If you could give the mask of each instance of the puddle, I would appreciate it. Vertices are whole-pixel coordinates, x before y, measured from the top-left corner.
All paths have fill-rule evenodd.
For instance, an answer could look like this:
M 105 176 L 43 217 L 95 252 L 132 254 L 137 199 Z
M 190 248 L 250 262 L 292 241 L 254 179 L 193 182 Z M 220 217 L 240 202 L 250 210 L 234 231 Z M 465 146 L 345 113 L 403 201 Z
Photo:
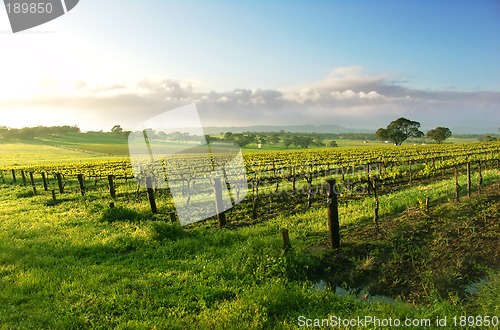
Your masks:
M 468 285 L 464 290 L 464 292 L 471 295 L 476 294 L 479 292 L 479 288 L 483 285 L 487 283 L 487 280 L 485 279 L 480 279 L 479 281 Z
M 371 295 L 363 289 L 356 289 L 350 288 L 347 290 L 339 286 L 335 287 L 335 295 L 342 297 L 351 296 L 356 297 L 361 300 L 369 302 L 380 302 L 390 304 L 394 304 L 401 302 L 390 297 L 385 296 L 381 295 Z M 470 295 L 477 294 L 480 287 L 487 283 L 487 280 L 483 278 L 478 281 L 468 285 L 464 290 L 464 292 Z M 314 284 L 314 288 L 319 291 L 324 291 L 329 289 L 328 283 L 324 280 L 319 280 Z
M 369 302 L 381 302 L 391 304 L 399 303 L 398 301 L 392 298 L 386 296 L 378 295 L 371 295 L 363 289 L 354 289 L 350 288 L 347 290 L 339 286 L 335 287 L 335 295 L 342 297 L 351 296 L 356 297 L 361 300 Z M 323 291 L 329 289 L 326 281 L 320 280 L 314 284 L 314 288 L 319 291 Z

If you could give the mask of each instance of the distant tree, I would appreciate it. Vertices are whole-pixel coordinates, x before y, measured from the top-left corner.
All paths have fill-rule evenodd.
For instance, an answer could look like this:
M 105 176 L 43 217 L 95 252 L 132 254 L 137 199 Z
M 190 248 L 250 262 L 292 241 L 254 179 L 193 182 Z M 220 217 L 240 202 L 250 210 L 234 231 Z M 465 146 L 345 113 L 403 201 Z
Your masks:
M 452 133 L 450 129 L 445 127 L 437 127 L 437 128 L 430 130 L 426 133 L 426 138 L 428 138 L 437 141 L 435 142 L 442 145 L 443 141 L 450 137 L 451 137 Z
M 376 131 L 375 136 L 380 140 L 388 140 L 392 141 L 395 145 L 399 146 L 407 139 L 411 137 L 419 138 L 425 135 L 419 130 L 420 124 L 419 122 L 409 120 L 402 117 L 398 119 L 393 121 L 385 128 L 380 128 Z
M 255 136 L 251 136 L 242 134 L 233 134 L 234 141 L 241 147 L 243 148 L 247 146 L 249 144 L 255 141 Z
M 287 147 L 287 150 L 289 146 L 293 144 L 292 137 L 288 135 L 287 135 L 283 137 L 283 142 L 286 149 Z
M 223 138 L 224 140 L 229 142 L 230 141 L 234 141 L 233 133 L 231 132 L 225 132 Z
M 278 144 L 280 141 L 280 137 L 278 133 L 274 132 L 270 134 L 268 139 L 271 144 L 274 145 Z
M 179 131 L 175 131 L 168 134 L 168 135 L 170 139 L 178 142 L 179 144 L 183 139 L 183 134 Z M 205 137 L 207 136 L 206 134 Z M 208 141 L 207 142 L 208 144 Z
M 489 134 L 486 134 L 482 136 L 478 139 L 480 140 L 478 141 L 485 142 L 497 141 L 497 137 L 493 136 Z
M 123 128 L 119 125 L 115 125 L 111 130 L 112 133 L 121 133 L 123 132 Z
M 331 141 L 327 141 L 326 146 L 329 147 L 338 147 L 338 143 L 337 145 L 336 141 L 332 140 Z
M 205 134 L 205 140 L 207 144 L 211 144 L 212 142 L 216 140 L 215 138 L 207 134 Z

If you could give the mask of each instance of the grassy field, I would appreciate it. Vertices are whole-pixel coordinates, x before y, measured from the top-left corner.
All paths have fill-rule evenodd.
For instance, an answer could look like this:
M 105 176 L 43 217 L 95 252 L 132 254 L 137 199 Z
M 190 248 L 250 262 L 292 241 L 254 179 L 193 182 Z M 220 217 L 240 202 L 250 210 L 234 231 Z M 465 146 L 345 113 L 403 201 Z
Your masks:
M 97 159 L 105 159 L 117 157 L 129 157 L 128 140 L 122 136 L 110 133 L 68 133 L 70 134 L 46 136 L 32 140 L 19 141 L 15 143 L 0 140 L 0 166 L 34 164 L 69 162 Z M 337 139 L 338 148 L 367 147 L 392 147 L 392 145 L 381 141 L 368 141 L 344 139 Z M 245 153 L 287 150 L 283 145 L 276 145 L 264 144 L 262 148 L 258 148 L 256 144 L 250 144 L 241 150 Z M 446 142 L 456 144 L 478 142 L 474 139 L 456 138 L 452 137 Z M 171 142 L 166 144 L 170 150 L 176 150 L 179 145 L 175 142 Z M 413 145 L 413 142 L 407 142 L 408 145 Z
M 255 221 L 233 220 L 226 229 L 218 229 L 215 219 L 184 227 L 169 222 L 169 214 L 152 215 L 146 195 L 123 194 L 119 186 L 115 209 L 109 209 L 109 193 L 106 185 L 98 185 L 82 196 L 76 187 L 70 184 L 54 206 L 49 192 L 33 196 L 31 187 L 7 183 L 0 186 L 0 329 L 296 329 L 317 319 L 328 329 L 338 317 L 345 319 L 373 317 L 384 323 L 388 319 L 413 322 L 414 328 L 436 327 L 436 320 L 446 318 L 446 328 L 478 328 L 478 321 L 464 318 L 470 316 L 488 316 L 490 324 L 500 314 L 500 188 L 498 168 L 483 170 L 483 189 L 480 193 L 475 185 L 471 199 L 462 195 L 460 203 L 454 200 L 455 180 L 448 178 L 401 186 L 396 191 L 380 195 L 380 217 L 378 229 L 372 222 L 374 201 L 370 196 L 341 203 L 339 207 L 342 247 L 333 251 L 328 245 L 327 207 L 308 208 L 302 204 L 295 206 L 292 216 L 274 215 Z M 73 141 L 39 141 L 29 144 L 0 144 L 3 165 L 115 158 L 98 151 L 97 141 L 79 141 L 77 135 Z M 281 227 L 289 230 L 292 248 L 285 252 L 280 234 Z M 235 207 L 230 219 L 250 213 Z M 395 328 L 365 323 L 365 328 Z M 429 212 L 424 206 L 427 195 L 431 200 Z M 465 176 L 461 174 L 459 184 L 466 187 Z M 160 211 L 166 207 L 160 197 Z M 477 184 L 478 178 L 474 173 L 473 182 Z M 336 328 L 356 328 L 342 325 Z

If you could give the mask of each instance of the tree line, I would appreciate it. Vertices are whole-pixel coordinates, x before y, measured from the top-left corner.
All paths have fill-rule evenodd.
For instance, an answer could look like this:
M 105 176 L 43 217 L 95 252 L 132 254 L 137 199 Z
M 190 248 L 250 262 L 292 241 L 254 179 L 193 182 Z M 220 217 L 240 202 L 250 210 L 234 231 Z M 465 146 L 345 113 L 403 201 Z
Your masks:
M 59 134 L 78 133 L 82 132 L 76 125 L 72 126 L 66 125 L 64 126 L 53 126 L 47 127 L 45 126 L 27 127 L 16 129 L 18 128 L 9 128 L 4 126 L 0 126 L 0 137 L 1 137 L 7 140 L 20 139 L 26 140 L 27 139 L 33 139 L 39 136 Z
M 423 132 L 419 130 L 420 126 L 419 122 L 410 120 L 406 118 L 402 117 L 393 121 L 385 128 L 380 128 L 374 133 L 379 140 L 388 140 L 393 142 L 397 146 L 401 145 L 406 140 L 409 138 L 420 138 L 424 136 Z M 446 127 L 437 127 L 430 130 L 425 134 L 426 138 L 433 140 L 438 144 L 442 144 L 446 139 L 452 136 L 452 133 L 450 129 Z

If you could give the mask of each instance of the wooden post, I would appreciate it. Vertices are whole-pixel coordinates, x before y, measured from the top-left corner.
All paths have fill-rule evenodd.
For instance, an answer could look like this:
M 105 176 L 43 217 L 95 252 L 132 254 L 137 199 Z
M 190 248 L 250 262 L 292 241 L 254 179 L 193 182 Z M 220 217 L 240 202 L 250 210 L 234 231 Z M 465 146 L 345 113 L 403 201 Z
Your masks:
M 456 196 L 456 201 L 459 202 L 460 198 L 460 192 L 459 177 L 458 167 L 456 164 L 455 169 L 455 178 Z
M 311 167 L 309 175 L 307 179 L 307 184 L 308 182 L 307 189 L 307 207 L 309 208 L 311 207 L 312 199 L 312 183 L 313 177 L 312 168 L 312 164 Z
M 327 201 L 328 209 L 328 225 L 330 241 L 331 248 L 340 248 L 340 229 L 338 211 L 338 201 L 335 189 L 335 179 L 331 179 L 327 180 L 328 188 L 328 203 Z
M 85 191 L 84 180 L 83 174 L 78 174 L 77 177 L 79 183 L 80 189 L 82 196 L 84 196 L 85 195 Z
M 16 177 L 15 170 L 13 169 L 11 170 L 13 181 L 13 183 L 16 183 Z
M 108 175 L 108 179 L 110 195 L 114 200 L 116 197 L 116 192 L 114 182 L 114 175 Z M 147 182 L 148 190 L 150 186 L 151 187 L 152 187 L 151 182 L 148 184 Z
M 226 225 L 226 220 L 223 206 L 222 191 L 221 179 L 219 178 L 215 178 L 214 181 L 214 185 L 215 199 L 216 209 L 219 226 L 219 228 L 221 228 Z
M 445 169 L 444 160 L 444 156 L 441 157 L 442 167 L 442 176 L 444 179 L 445 175 Z
M 175 211 L 171 211 L 169 215 L 170 216 L 170 220 L 173 224 L 174 223 L 177 221 L 176 215 L 176 212 Z
M 412 170 L 411 168 L 412 162 L 410 159 L 409 164 L 409 184 L 412 184 Z
M 374 212 L 374 217 L 373 219 L 374 223 L 377 227 L 378 228 L 379 207 L 379 202 L 378 198 L 377 185 L 376 178 L 373 178 L 371 182 L 371 186 L 373 191 L 375 203 Z
M 468 198 L 472 197 L 471 196 L 471 166 L 470 162 L 467 162 L 467 188 Z
M 24 187 L 25 185 L 26 187 L 26 178 L 25 171 L 23 170 L 21 170 L 21 174 Z
M 257 217 L 257 212 L 259 201 L 259 179 L 257 178 L 257 174 L 255 173 L 252 186 L 252 195 L 253 199 L 252 204 L 252 214 L 254 219 L 258 218 Z
M 152 179 L 151 177 L 147 177 L 146 180 L 147 189 L 148 199 L 150 203 L 151 209 L 153 214 L 157 214 L 157 208 L 155 200 L 154 191 L 152 183 Z
M 279 183 L 277 171 L 276 167 L 275 160 L 273 160 L 273 174 L 276 181 L 276 184 L 274 193 L 277 193 L 279 189 Z
M 42 177 L 42 181 L 44 189 L 44 191 L 47 191 L 48 189 L 47 180 L 45 172 L 43 172 L 41 173 Z
M 57 203 L 55 190 L 52 190 L 51 192 L 52 196 L 52 200 L 54 205 Z
M 482 184 L 483 180 L 482 171 L 482 162 L 483 161 L 479 160 L 478 165 L 479 177 L 478 186 L 478 190 L 481 191 L 482 191 Z
M 429 196 L 426 196 L 425 205 L 427 214 L 429 212 L 429 208 L 430 198 Z
M 62 175 L 61 173 L 57 173 L 56 176 L 58 183 L 59 190 L 62 195 L 64 192 L 64 188 L 62 180 Z
M 285 229 L 284 228 L 280 229 L 280 230 L 283 242 L 283 247 L 285 251 L 291 249 L 291 244 L 290 242 L 288 229 Z
M 37 190 L 35 184 L 33 173 L 34 172 L 29 172 L 30 180 L 30 182 L 32 186 L 34 195 L 37 195 Z

